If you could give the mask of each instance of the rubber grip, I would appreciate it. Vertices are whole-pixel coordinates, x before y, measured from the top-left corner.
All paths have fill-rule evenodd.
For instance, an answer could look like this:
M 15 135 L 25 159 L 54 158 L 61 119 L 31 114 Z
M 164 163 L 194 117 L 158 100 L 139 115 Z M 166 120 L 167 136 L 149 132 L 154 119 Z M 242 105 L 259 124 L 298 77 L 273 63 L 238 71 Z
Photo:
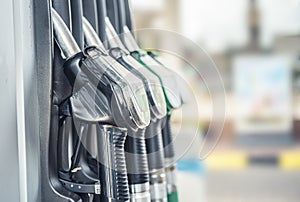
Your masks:
M 171 128 L 171 117 L 172 116 L 168 115 L 167 116 L 165 119 L 165 123 L 162 129 L 162 137 L 164 150 L 164 154 L 165 158 L 173 158 L 175 155 L 173 140 L 173 138 Z
M 127 173 L 126 167 L 124 145 L 127 134 L 126 130 L 111 126 L 105 125 L 99 125 L 99 129 L 97 137 L 98 151 L 98 160 L 100 164 L 99 171 L 99 175 L 101 187 L 101 191 L 100 198 L 104 201 L 108 200 L 125 201 L 129 200 L 129 191 Z
M 126 160 L 128 176 L 128 181 L 130 185 L 135 184 L 142 184 L 148 182 L 149 182 L 149 172 L 147 156 L 145 140 L 145 130 L 140 128 L 137 132 L 129 130 L 128 135 L 125 142 Z
M 160 169 L 164 167 L 164 154 L 162 137 L 161 132 L 161 120 L 158 120 L 155 122 L 152 121 L 146 129 L 146 135 L 145 137 L 148 159 L 149 170 L 156 169 Z

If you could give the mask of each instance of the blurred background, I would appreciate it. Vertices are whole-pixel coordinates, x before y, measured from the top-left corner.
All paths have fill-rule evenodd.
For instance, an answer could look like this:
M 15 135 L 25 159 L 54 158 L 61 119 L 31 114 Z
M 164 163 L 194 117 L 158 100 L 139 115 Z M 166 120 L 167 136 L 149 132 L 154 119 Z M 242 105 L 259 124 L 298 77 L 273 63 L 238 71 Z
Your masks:
M 203 161 L 201 154 L 201 144 L 206 136 L 211 120 L 211 115 L 213 108 L 210 94 L 196 71 L 191 71 L 186 63 L 171 56 L 166 55 L 167 60 L 174 70 L 187 80 L 197 102 L 198 114 L 193 106 L 188 102 L 185 107 L 185 116 L 173 115 L 173 130 L 177 140 L 176 143 L 177 151 L 182 154 L 178 160 L 178 174 L 179 192 L 181 201 L 206 201 L 210 202 L 235 201 L 285 201 L 300 201 L 300 67 L 300 0 L 195 0 L 157 0 L 147 1 L 131 0 L 135 29 L 155 28 L 176 32 L 193 41 L 206 51 L 215 63 L 219 71 L 225 87 L 226 99 L 224 104 L 226 113 L 219 117 L 222 124 L 224 118 L 224 125 L 219 142 L 210 154 Z M 187 48 L 182 44 L 184 58 L 188 61 L 194 61 L 194 68 L 205 72 L 207 65 L 207 56 L 197 50 Z M 142 46 L 149 47 L 158 47 L 161 40 L 145 35 L 140 36 L 137 31 L 137 36 Z M 222 93 L 222 89 L 217 87 L 208 89 L 215 94 Z M 206 78 L 213 83 L 217 76 L 213 74 Z M 186 150 L 189 140 L 194 142 L 186 153 Z

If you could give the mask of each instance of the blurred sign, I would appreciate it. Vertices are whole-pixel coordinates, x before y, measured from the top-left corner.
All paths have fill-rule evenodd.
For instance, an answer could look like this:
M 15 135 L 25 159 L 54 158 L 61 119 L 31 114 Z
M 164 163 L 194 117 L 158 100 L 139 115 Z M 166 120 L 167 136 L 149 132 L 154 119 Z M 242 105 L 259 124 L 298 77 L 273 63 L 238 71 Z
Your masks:
M 291 69 L 292 61 L 288 56 L 274 55 L 246 55 L 236 57 L 233 62 L 234 86 L 236 112 L 235 117 L 235 127 L 237 134 L 287 134 L 292 128 L 291 97 L 292 86 L 291 83 Z

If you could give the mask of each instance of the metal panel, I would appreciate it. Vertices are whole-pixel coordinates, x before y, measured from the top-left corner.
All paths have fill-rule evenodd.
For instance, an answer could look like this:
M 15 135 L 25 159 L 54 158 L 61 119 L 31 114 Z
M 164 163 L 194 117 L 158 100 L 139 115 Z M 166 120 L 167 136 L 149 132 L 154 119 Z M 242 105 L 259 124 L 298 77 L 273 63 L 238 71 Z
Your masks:
M 1 177 L 0 183 L 1 197 L 1 201 L 10 201 L 12 202 L 19 201 L 19 173 L 18 154 L 17 121 L 16 98 L 16 76 L 14 43 L 13 5 L 11 1 L 3 1 L 0 8 L 0 27 L 2 27 L 0 41 L 0 73 L 1 77 L 0 82 L 0 126 L 1 130 L 0 141 L 0 155 L 1 165 L 0 169 Z

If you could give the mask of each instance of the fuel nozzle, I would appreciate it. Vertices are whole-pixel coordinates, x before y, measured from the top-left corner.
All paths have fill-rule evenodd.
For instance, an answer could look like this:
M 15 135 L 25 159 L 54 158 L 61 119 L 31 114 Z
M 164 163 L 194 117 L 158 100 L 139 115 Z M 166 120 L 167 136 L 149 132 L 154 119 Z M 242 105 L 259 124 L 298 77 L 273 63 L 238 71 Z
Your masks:
M 88 46 L 96 46 L 96 49 L 88 49 L 93 51 L 85 54 L 93 54 L 93 58 L 97 55 L 101 55 L 102 63 L 108 64 L 111 69 L 107 71 L 114 71 L 123 77 L 126 82 L 133 83 L 138 80 L 142 82 L 138 90 L 145 90 L 147 96 L 144 98 L 148 99 L 148 104 L 144 107 L 145 109 L 150 108 L 151 116 L 151 120 L 154 114 L 158 114 L 158 116 L 164 116 L 166 109 L 164 102 L 161 102 L 161 99 L 165 100 L 163 94 L 159 86 L 159 81 L 155 77 L 151 80 L 145 76 L 137 70 L 133 68 L 129 69 L 119 62 L 114 59 L 108 51 L 104 50 L 104 46 L 87 20 L 83 18 L 83 28 L 85 36 L 85 41 Z M 126 160 L 126 164 L 128 175 L 128 179 L 130 191 L 130 201 L 150 201 L 149 184 L 149 173 L 145 142 L 144 137 L 144 130 L 142 127 L 135 131 L 133 127 L 128 127 L 128 135 L 125 142 Z M 151 99 L 149 99 L 150 95 Z
M 148 70 L 146 69 L 131 56 L 123 44 L 107 16 L 105 19 L 109 50 L 110 55 L 122 65 L 130 72 L 138 77 L 143 80 L 145 90 L 146 90 L 149 103 L 150 110 L 152 113 L 151 119 L 153 120 L 163 118 L 166 114 L 166 105 L 165 100 L 159 79 Z
M 171 88 L 176 86 L 174 82 L 180 81 L 177 74 L 176 74 L 169 69 L 164 66 L 160 61 L 157 55 L 152 52 L 148 52 L 146 58 L 150 56 L 153 65 L 149 65 L 150 68 L 153 68 L 154 72 L 160 77 L 165 89 L 165 97 L 167 101 L 168 111 L 167 116 L 163 120 L 162 135 L 164 151 L 164 160 L 167 183 L 168 202 L 179 202 L 178 196 L 176 176 L 175 151 L 174 148 L 173 137 L 171 127 L 171 118 L 172 110 L 178 108 L 187 101 L 185 96 L 183 96 L 187 94 L 182 92 L 182 88 L 177 85 L 177 90 Z M 170 77 L 174 78 L 172 83 Z M 172 91 L 166 90 L 168 89 L 172 89 Z M 140 62 L 145 62 L 144 60 Z M 156 68 L 158 66 L 161 68 Z
M 162 136 L 163 151 L 164 159 L 164 165 L 167 183 L 168 201 L 171 202 L 176 202 L 178 201 L 176 181 L 176 174 L 175 176 L 176 169 L 174 161 L 175 154 L 174 150 L 173 139 L 171 129 L 171 114 L 172 110 L 180 107 L 185 101 L 185 97 L 184 97 L 180 87 L 177 82 L 178 81 L 177 76 L 173 71 L 165 67 L 160 61 L 152 52 L 148 53 L 140 48 L 136 42 L 132 34 L 126 25 L 123 28 L 124 33 L 122 38 L 124 43 L 126 47 L 130 52 L 133 57 L 147 68 L 160 79 L 161 85 L 163 88 L 167 106 L 167 116 L 161 120 L 161 131 L 159 132 Z
M 167 201 L 166 180 L 164 166 L 164 160 L 163 145 L 161 133 L 162 123 L 162 119 L 165 115 L 165 113 L 162 114 L 156 114 L 154 112 L 152 117 L 151 122 L 146 129 L 145 139 L 146 143 L 146 151 L 147 151 L 150 181 L 150 187 L 151 201 Z M 155 81 L 155 86 L 158 91 L 163 92 L 160 80 L 157 76 L 153 74 L 151 70 L 146 68 L 130 55 L 128 51 L 123 49 L 125 48 L 116 32 L 113 27 L 108 18 L 105 19 L 106 25 L 106 30 L 108 38 L 109 50 L 111 55 L 124 66 L 134 72 L 132 69 L 136 68 L 145 75 Z M 164 98 L 161 98 L 158 100 L 161 106 L 165 107 L 163 112 L 166 112 L 167 107 L 166 102 Z M 151 101 L 151 96 L 147 98 Z M 131 46 L 134 47 L 135 43 Z M 152 109 L 156 109 L 153 106 Z
M 100 194 L 99 197 L 100 201 L 129 201 L 129 191 L 125 159 L 124 147 L 125 141 L 127 134 L 127 130 L 108 125 L 99 125 L 96 129 L 99 133 L 105 135 L 98 136 L 97 140 L 98 150 L 97 159 L 100 164 L 100 173 L 99 177 L 101 186 L 102 186 L 103 194 Z
M 54 9 L 52 9 L 53 13 L 53 22 L 55 38 L 64 55 L 65 55 L 67 59 L 64 65 L 64 71 L 67 77 L 74 89 L 75 94 L 83 87 L 88 85 L 98 89 L 106 98 L 110 106 L 109 107 L 111 110 L 113 119 L 118 126 L 132 128 L 135 130 L 146 127 L 150 121 L 150 113 L 146 93 L 143 87 L 143 83 L 137 78 L 129 74 L 125 77 L 113 68 L 112 65 L 102 58 L 105 56 L 105 52 L 98 51 L 98 49 L 94 47 L 89 47 L 85 49 L 84 53 L 81 52 L 72 36 L 70 32 Z M 62 37 L 60 33 L 64 33 Z
M 66 117 L 71 117 L 75 124 L 71 124 L 71 128 L 76 128 L 72 131 L 78 131 L 78 135 L 71 160 L 72 160 L 70 167 L 66 166 L 62 166 L 59 176 L 63 186 L 72 192 L 79 193 L 94 194 L 106 201 L 127 201 L 128 197 L 128 185 L 124 149 L 124 142 L 126 135 L 125 130 L 119 127 L 126 127 L 132 130 L 137 130 L 145 127 L 149 124 L 150 118 L 150 113 L 145 90 L 139 86 L 141 81 L 131 76 L 131 84 L 100 57 L 106 53 L 96 50 L 93 47 L 86 49 L 84 53 L 81 52 L 68 29 L 54 9 L 52 9 L 52 14 L 55 39 L 63 54 L 63 57 L 67 59 L 64 65 L 64 72 L 73 88 L 73 95 L 61 105 L 62 111 L 63 123 Z M 97 153 L 97 159 L 101 165 L 95 177 L 94 172 L 87 171 L 89 166 L 85 166 L 86 161 L 82 151 L 84 150 L 82 141 L 90 134 L 88 129 L 92 125 L 97 125 L 99 128 L 96 133 L 98 142 L 97 149 L 105 149 Z M 61 143 L 68 143 L 64 137 L 67 133 L 67 124 L 62 124 Z M 116 183 L 116 187 L 111 189 L 107 183 L 107 181 Z M 66 150 L 64 145 L 62 145 L 62 151 Z
M 146 129 L 145 133 L 146 149 L 147 151 L 150 181 L 150 192 L 152 201 L 167 201 L 166 180 L 164 166 L 163 140 L 161 135 L 162 119 L 166 114 L 165 112 L 162 116 L 157 116 L 154 114 L 149 125 Z M 106 30 L 108 38 L 108 43 L 110 48 L 110 52 L 113 57 L 126 67 L 131 65 L 136 68 L 142 72 L 147 72 L 148 78 L 155 78 L 156 82 L 156 88 L 163 92 L 162 84 L 157 76 L 152 73 L 151 69 L 147 69 L 132 56 L 125 47 L 114 29 L 113 25 L 110 23 L 109 18 L 105 18 L 106 26 Z M 158 101 L 164 106 L 166 112 L 167 106 L 166 102 L 164 98 L 163 98 Z M 135 44 L 129 40 L 127 41 L 130 42 L 131 48 L 137 47 L 137 44 Z M 114 53 L 118 51 L 118 54 Z

